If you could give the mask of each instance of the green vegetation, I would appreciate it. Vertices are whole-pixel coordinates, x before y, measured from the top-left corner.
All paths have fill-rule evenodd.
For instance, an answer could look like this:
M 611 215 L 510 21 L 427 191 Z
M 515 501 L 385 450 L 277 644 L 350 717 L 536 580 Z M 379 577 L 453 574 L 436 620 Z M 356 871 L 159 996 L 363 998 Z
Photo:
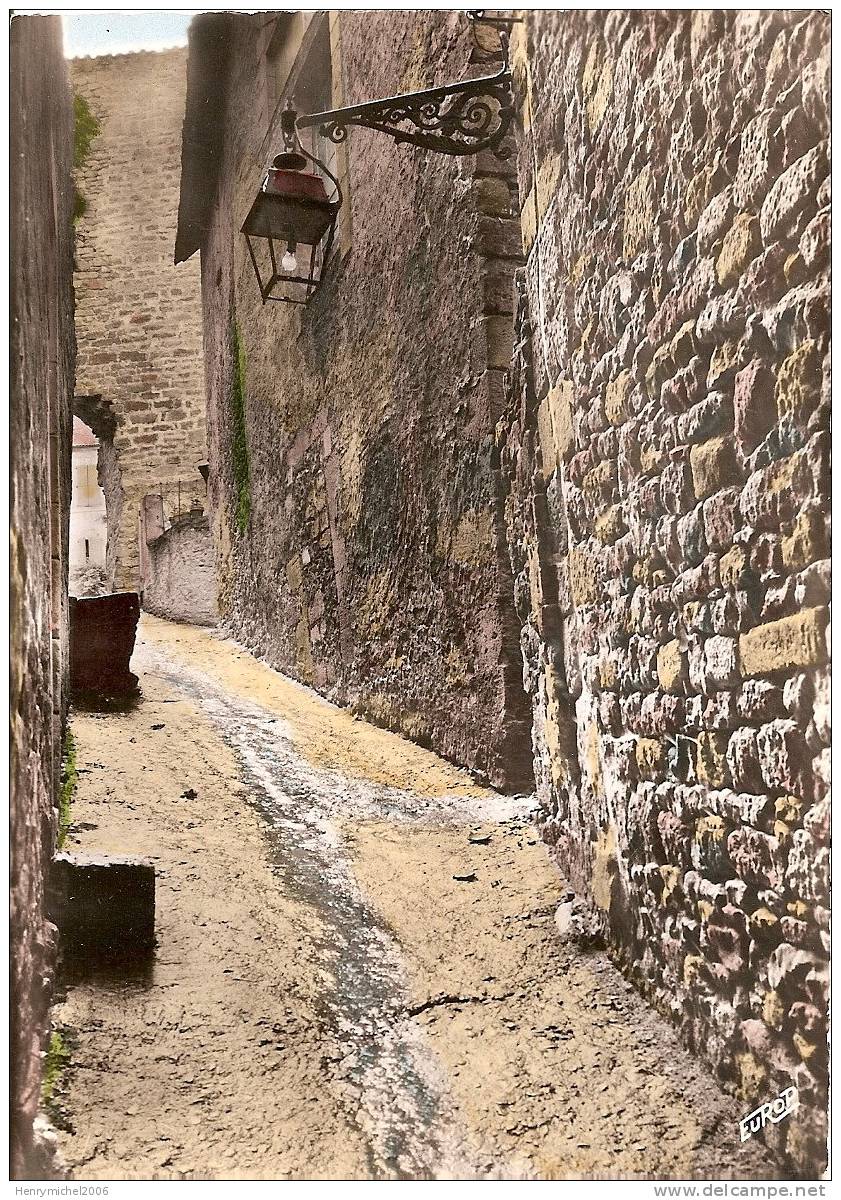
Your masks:
M 247 437 L 245 403 L 245 384 L 246 370 L 245 353 L 238 326 L 232 322 L 232 342 L 233 376 L 231 395 L 232 443 L 232 465 L 236 495 L 236 524 L 241 534 L 247 528 L 251 505 L 249 456 Z
M 59 825 L 57 837 L 57 848 L 61 850 L 66 840 L 71 821 L 71 803 L 77 780 L 76 755 L 76 747 L 72 733 L 68 730 L 66 734 L 62 760 L 61 784 L 59 799 Z
M 41 1093 L 41 1103 L 53 1123 L 61 1127 L 61 1113 L 55 1097 L 57 1083 L 62 1073 L 70 1063 L 70 1050 L 61 1032 L 54 1029 L 51 1034 L 45 1061 L 45 1065 Z
M 74 94 L 74 166 L 76 173 L 82 168 L 90 152 L 91 144 L 100 131 L 100 124 L 91 111 L 86 99 L 78 94 Z M 80 190 L 77 182 L 75 187 L 74 210 L 73 217 L 75 222 L 83 216 L 87 209 L 87 201 Z

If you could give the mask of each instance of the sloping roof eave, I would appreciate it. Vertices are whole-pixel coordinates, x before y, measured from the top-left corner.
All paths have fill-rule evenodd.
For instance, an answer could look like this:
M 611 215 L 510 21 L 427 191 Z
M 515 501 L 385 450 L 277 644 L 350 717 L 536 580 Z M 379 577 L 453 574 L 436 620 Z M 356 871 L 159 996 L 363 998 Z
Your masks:
M 233 12 L 199 14 L 190 24 L 188 36 L 187 89 L 182 136 L 180 193 L 174 260 L 176 264 L 189 259 L 202 245 L 217 184 L 222 159 L 226 82 Z

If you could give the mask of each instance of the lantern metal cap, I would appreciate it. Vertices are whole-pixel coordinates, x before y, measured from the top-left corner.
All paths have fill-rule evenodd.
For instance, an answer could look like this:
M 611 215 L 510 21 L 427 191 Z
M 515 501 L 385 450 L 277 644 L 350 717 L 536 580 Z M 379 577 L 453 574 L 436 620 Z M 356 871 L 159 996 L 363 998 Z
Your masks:
M 301 171 L 307 166 L 307 160 L 304 154 L 295 150 L 287 150 L 275 156 L 272 161 L 272 165 L 275 169 L 293 171 Z

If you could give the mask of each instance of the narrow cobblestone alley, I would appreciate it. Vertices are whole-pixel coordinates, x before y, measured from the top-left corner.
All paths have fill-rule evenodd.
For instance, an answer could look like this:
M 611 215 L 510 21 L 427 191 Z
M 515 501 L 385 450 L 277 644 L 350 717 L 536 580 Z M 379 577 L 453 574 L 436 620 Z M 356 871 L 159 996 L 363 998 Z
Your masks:
M 62 1111 L 61 1153 L 77 1178 L 350 1178 L 757 1177 L 767 1172 L 755 1150 L 739 1146 L 737 1105 L 682 1048 L 669 1026 L 632 991 L 602 952 L 585 952 L 559 938 L 554 919 L 562 883 L 530 824 L 528 801 L 481 789 L 464 773 L 413 744 L 350 716 L 213 633 L 144 616 L 133 664 L 141 679 L 143 699 L 130 713 L 77 713 L 73 720 L 79 775 L 71 832 L 72 849 L 149 855 L 158 876 L 157 950 L 149 970 L 71 979 L 55 1017 L 71 1055 L 55 1096 Z

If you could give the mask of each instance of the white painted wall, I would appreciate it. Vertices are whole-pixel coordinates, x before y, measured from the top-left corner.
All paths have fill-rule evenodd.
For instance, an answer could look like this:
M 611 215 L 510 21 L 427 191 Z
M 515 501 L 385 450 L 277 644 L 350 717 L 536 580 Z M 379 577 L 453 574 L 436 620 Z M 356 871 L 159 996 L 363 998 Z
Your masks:
M 72 452 L 72 492 L 70 513 L 69 550 L 70 592 L 75 595 L 74 585 L 78 586 L 87 571 L 94 569 L 105 571 L 107 535 L 105 496 L 97 481 L 97 466 L 98 446 L 74 446 Z

